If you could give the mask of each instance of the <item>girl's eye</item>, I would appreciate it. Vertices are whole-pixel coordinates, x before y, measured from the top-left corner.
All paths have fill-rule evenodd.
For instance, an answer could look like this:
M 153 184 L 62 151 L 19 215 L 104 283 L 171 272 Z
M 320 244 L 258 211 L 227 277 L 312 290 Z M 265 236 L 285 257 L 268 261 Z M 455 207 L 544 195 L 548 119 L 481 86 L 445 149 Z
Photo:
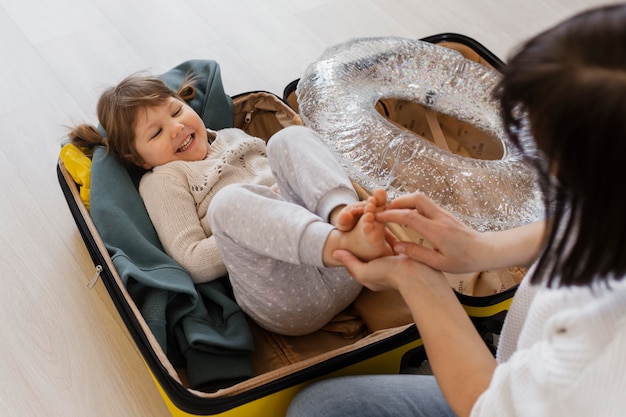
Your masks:
M 162 129 L 160 128 L 152 135 L 151 139 L 154 139 L 155 138 L 161 133 Z
M 174 117 L 178 116 L 182 111 L 182 106 L 181 106 L 177 108 L 172 115 Z

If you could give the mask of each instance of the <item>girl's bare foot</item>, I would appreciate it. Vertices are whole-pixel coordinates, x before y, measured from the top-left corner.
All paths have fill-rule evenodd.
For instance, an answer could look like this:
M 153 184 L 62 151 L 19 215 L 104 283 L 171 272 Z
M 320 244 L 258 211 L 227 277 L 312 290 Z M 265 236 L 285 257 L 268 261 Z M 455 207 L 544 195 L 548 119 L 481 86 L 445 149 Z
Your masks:
M 385 225 L 375 220 L 375 213 L 384 210 L 387 200 L 385 191 L 381 189 L 375 191 L 364 203 L 346 206 L 337 213 L 335 226 L 338 230 L 333 230 L 329 236 L 324 249 L 324 263 L 328 266 L 336 266 L 341 265 L 331 256 L 336 249 L 346 249 L 362 260 L 367 261 L 380 257 L 393 254 L 393 250 L 385 239 L 386 233 Z
M 330 215 L 330 223 L 340 231 L 349 231 L 353 229 L 364 212 L 365 206 L 371 202 L 373 202 L 376 207 L 376 211 L 380 211 L 385 208 L 387 200 L 386 192 L 382 189 L 376 189 L 371 197 L 364 201 L 360 201 L 352 204 L 336 208 Z
M 368 261 L 378 257 L 393 254 L 393 250 L 385 239 L 386 231 L 385 224 L 375 221 L 375 213 L 384 210 L 386 206 L 387 200 L 386 192 L 381 189 L 377 189 L 368 199 L 364 207 L 362 216 L 358 220 L 356 225 L 352 231 L 345 233 L 345 238 L 342 249 L 350 250 L 357 257 L 364 261 Z
M 352 230 L 363 213 L 367 201 L 359 201 L 352 204 L 338 207 L 335 208 L 331 214 L 329 222 L 340 231 L 344 232 Z

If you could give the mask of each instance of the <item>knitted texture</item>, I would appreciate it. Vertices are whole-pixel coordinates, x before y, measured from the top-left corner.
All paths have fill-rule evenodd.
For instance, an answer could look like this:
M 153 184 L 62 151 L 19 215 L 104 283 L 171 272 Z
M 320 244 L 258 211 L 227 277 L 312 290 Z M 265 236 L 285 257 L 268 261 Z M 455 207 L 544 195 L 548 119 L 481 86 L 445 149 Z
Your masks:
M 207 216 L 207 210 L 216 192 L 228 184 L 238 183 L 259 184 L 271 186 L 275 183 L 266 156 L 266 146 L 263 140 L 250 136 L 238 129 L 225 129 L 218 131 L 216 140 L 212 143 L 206 159 L 192 163 L 180 161 L 176 161 L 157 167 L 143 176 L 138 189 L 165 251 L 188 271 L 196 283 L 210 281 L 226 274 L 226 270 L 214 240 Z
M 623 394 L 626 390 L 626 309 L 626 280 L 610 282 L 610 288 L 603 284 L 591 288 L 577 287 L 552 289 L 524 284 L 519 289 L 507 319 L 507 326 L 502 336 L 499 358 L 500 364 L 495 373 L 489 388 L 479 399 L 471 413 L 472 417 L 493 416 L 605 416 L 621 416 L 624 412 Z

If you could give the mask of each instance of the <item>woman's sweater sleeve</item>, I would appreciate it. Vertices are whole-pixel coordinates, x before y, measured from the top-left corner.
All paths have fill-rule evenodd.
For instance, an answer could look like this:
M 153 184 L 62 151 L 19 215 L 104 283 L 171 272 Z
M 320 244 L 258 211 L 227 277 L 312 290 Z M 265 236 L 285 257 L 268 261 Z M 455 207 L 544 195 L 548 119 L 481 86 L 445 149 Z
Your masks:
M 210 281 L 225 275 L 226 269 L 217 246 L 214 236 L 206 234 L 200 222 L 193 197 L 186 184 L 186 180 L 167 173 L 149 173 L 142 179 L 139 190 L 149 215 L 166 253 L 188 271 L 195 283 L 200 283 Z

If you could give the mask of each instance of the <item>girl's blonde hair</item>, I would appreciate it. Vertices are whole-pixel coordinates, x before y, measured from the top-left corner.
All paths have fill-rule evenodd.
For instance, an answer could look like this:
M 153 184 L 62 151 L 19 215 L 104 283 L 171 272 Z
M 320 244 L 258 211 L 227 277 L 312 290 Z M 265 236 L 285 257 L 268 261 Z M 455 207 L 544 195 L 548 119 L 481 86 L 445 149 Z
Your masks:
M 160 78 L 150 75 L 133 74 L 124 79 L 116 86 L 108 88 L 100 96 L 97 106 L 97 117 L 104 132 L 90 124 L 81 124 L 73 128 L 68 137 L 74 145 L 82 147 L 105 146 L 108 151 L 112 152 L 130 164 L 141 166 L 142 160 L 135 148 L 134 131 L 136 125 L 138 110 L 142 108 L 157 106 L 163 103 L 168 98 L 173 97 L 187 102 L 193 99 L 196 93 L 193 83 L 193 77 L 187 76 L 178 91 L 171 90 Z

